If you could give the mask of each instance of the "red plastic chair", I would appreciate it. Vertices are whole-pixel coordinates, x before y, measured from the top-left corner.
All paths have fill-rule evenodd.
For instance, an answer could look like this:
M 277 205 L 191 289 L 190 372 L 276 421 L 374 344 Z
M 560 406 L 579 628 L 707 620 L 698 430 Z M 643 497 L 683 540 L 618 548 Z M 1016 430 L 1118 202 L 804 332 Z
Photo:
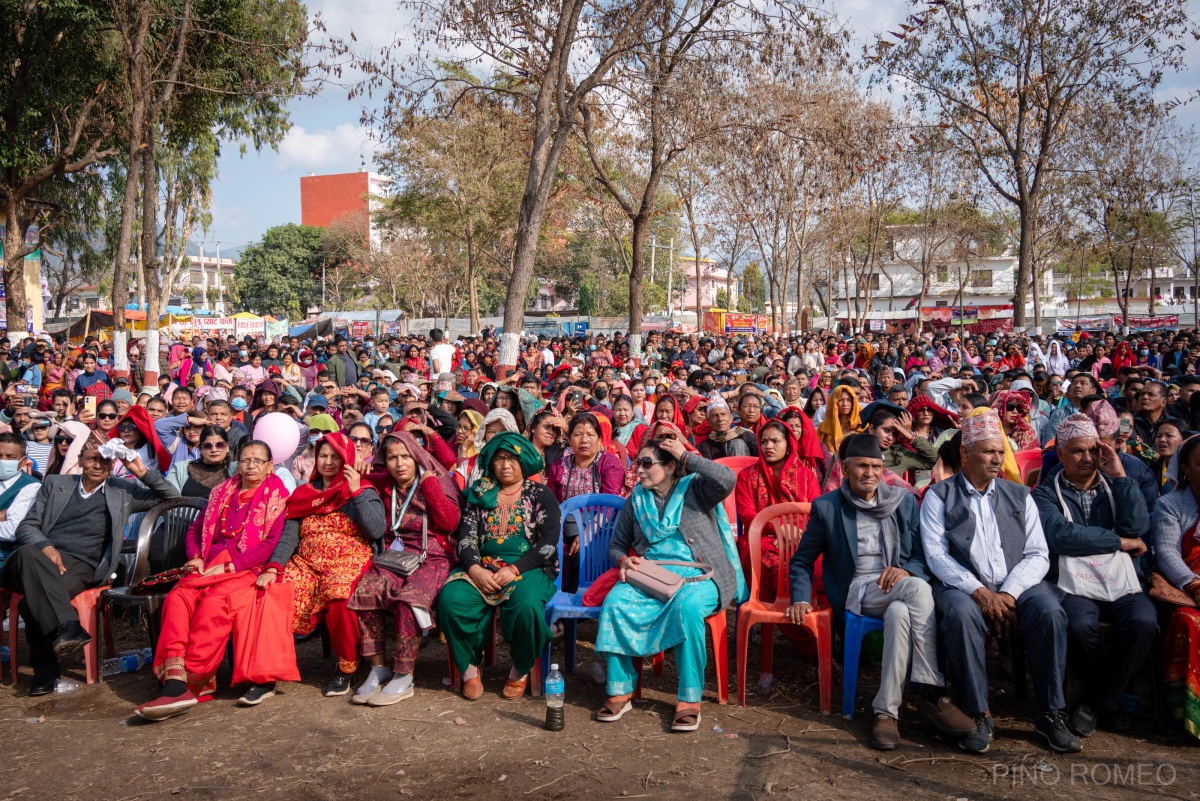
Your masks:
M 736 474 L 758 463 L 758 457 L 742 456 L 732 456 L 715 460 L 716 462 L 733 470 Z M 731 492 L 723 502 L 727 517 L 736 537 L 739 541 L 742 534 L 740 530 L 735 498 L 737 492 Z
M 100 628 L 98 611 L 101 592 L 109 588 L 108 584 L 84 591 L 72 599 L 72 605 L 78 614 L 81 625 L 93 639 L 84 649 L 86 683 L 91 684 L 96 683 L 100 680 L 99 637 Z M 12 684 L 16 686 L 18 673 L 17 638 L 19 613 L 18 606 L 23 597 L 20 593 L 10 592 L 8 596 L 9 647 Z
M 1022 484 L 1029 486 L 1027 480 L 1030 473 L 1034 470 L 1040 470 L 1042 462 L 1043 454 L 1042 449 L 1027 449 L 1020 451 L 1014 452 L 1013 456 L 1019 471 Z
M 750 599 L 739 607 L 737 626 L 738 701 L 740 705 L 746 705 L 746 693 L 749 635 L 754 624 L 761 624 L 762 654 L 762 672 L 771 672 L 773 659 L 774 629 L 776 625 L 793 625 L 786 614 L 790 603 L 789 573 L 787 566 L 795 547 L 779 548 L 780 569 L 778 574 L 776 600 L 770 603 L 760 600 L 761 578 L 761 537 L 765 527 L 769 522 L 777 533 L 790 531 L 802 534 L 811 510 L 810 503 L 783 503 L 768 507 L 755 516 L 748 531 L 751 568 L 751 582 Z M 817 644 L 820 699 L 820 713 L 827 715 L 832 712 L 832 614 L 823 598 L 814 597 L 814 610 L 804 618 L 801 628 L 806 629 L 815 637 Z
M 713 663 L 716 675 L 718 698 L 720 704 L 729 704 L 729 670 L 726 610 L 722 609 L 705 618 L 713 648 Z M 641 675 L 643 659 L 636 656 L 633 661 L 639 678 L 634 693 L 634 700 L 641 700 Z M 663 673 L 664 655 L 660 653 L 652 657 L 652 671 L 655 676 L 659 676 Z

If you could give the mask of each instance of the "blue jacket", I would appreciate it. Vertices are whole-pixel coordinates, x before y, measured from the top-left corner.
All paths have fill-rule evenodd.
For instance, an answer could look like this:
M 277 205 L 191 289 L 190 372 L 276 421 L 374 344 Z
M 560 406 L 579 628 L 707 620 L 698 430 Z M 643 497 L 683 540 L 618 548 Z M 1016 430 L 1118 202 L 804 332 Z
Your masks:
M 826 594 L 831 606 L 840 614 L 845 608 L 850 585 L 857 567 L 857 512 L 842 497 L 839 489 L 820 495 L 813 503 L 808 526 L 790 562 L 791 603 L 811 602 L 813 569 L 816 559 L 823 556 L 823 576 Z M 908 492 L 896 512 L 899 534 L 898 566 L 917 577 L 929 582 L 929 573 L 924 561 L 920 531 L 920 510 L 915 497 Z
M 1146 509 L 1153 510 L 1160 495 L 1160 486 L 1154 472 L 1140 459 L 1130 454 L 1124 453 L 1118 453 L 1119 457 L 1127 477 L 1135 481 L 1139 488 L 1146 503 Z M 1063 469 L 1055 449 L 1050 449 L 1044 452 L 1041 469 L 1038 481 L 1039 485 L 1052 477 Z

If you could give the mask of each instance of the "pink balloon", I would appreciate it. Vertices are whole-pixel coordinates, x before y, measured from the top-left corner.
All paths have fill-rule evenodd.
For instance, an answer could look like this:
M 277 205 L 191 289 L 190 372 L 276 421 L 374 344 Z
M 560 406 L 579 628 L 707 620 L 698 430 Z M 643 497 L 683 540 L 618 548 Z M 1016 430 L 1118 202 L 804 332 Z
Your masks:
M 295 420 L 287 414 L 276 412 L 261 416 L 253 428 L 252 438 L 269 444 L 275 464 L 280 464 L 291 458 L 296 451 L 300 438 L 299 428 Z

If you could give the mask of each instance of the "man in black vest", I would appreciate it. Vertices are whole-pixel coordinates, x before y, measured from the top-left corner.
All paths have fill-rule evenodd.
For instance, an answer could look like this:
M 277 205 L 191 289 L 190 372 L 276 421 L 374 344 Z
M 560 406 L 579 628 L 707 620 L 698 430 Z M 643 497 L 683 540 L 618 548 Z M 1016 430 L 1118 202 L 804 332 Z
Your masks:
M 24 621 L 34 675 L 31 696 L 50 694 L 60 674 L 58 658 L 81 648 L 91 641 L 70 601 L 86 589 L 108 582 L 121 551 L 124 531 L 130 514 L 148 510 L 162 500 L 179 497 L 179 493 L 157 470 L 148 470 L 138 457 L 124 463 L 137 482 L 110 477 L 114 461 L 101 455 L 99 439 L 94 433 L 79 457 L 83 475 L 48 476 L 16 532 L 17 548 L 4 564 L 0 585 L 24 596 L 19 608 Z
M 944 665 L 956 705 L 976 720 L 976 731 L 961 740 L 958 747 L 974 754 L 987 752 L 995 730 L 988 703 L 985 643 L 988 633 L 1005 639 L 1019 632 L 1027 650 L 1039 712 L 1034 729 L 1056 753 L 1075 753 L 1083 747 L 1068 727 L 1063 690 L 1067 644 L 1067 617 L 1061 605 L 1062 591 L 1043 580 L 1049 570 L 1049 554 L 1036 507 L 1027 489 L 1001 475 L 1005 453 L 1004 434 L 997 414 L 991 410 L 962 420 L 962 473 L 930 487 L 921 508 L 922 540 L 930 572 L 935 576 L 934 591 Z

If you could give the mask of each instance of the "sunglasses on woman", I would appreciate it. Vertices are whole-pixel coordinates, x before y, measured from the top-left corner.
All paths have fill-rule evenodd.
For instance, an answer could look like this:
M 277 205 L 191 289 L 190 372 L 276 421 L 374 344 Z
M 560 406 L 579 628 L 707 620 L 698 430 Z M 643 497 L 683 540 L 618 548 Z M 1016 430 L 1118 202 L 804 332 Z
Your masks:
M 358 446 L 373 446 L 373 440 L 368 437 L 350 437 L 351 442 Z
M 218 451 L 222 451 L 228 449 L 228 444 L 222 441 L 216 442 L 206 442 L 201 445 L 201 450 Z
M 113 420 L 118 418 L 118 414 L 114 413 L 97 413 L 95 418 L 102 420 Z
M 65 435 L 56 435 L 53 440 L 54 444 L 58 445 L 67 444 L 73 442 L 73 438 Z
M 1019 413 L 1023 411 L 1021 405 L 1011 403 L 1006 405 L 1006 412 L 1017 412 Z
M 648 470 L 655 465 L 663 464 L 663 461 L 656 460 L 651 457 L 641 457 L 635 462 L 640 469 Z

